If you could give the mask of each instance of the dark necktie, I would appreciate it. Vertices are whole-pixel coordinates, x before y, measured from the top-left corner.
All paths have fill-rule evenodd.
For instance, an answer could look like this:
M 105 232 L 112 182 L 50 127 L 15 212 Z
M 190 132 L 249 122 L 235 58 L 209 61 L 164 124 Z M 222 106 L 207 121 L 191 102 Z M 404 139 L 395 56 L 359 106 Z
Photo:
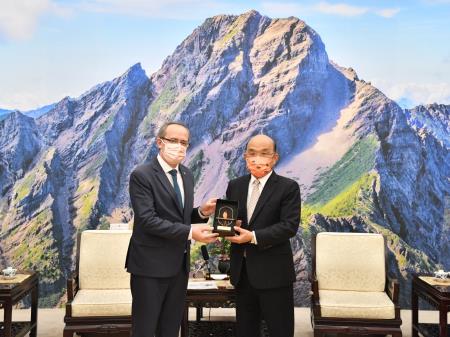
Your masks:
M 169 172 L 172 177 L 173 185 L 177 198 L 179 204 L 181 209 L 183 209 L 183 205 L 181 193 L 180 188 L 178 184 L 177 177 L 177 170 L 174 169 L 170 171 Z

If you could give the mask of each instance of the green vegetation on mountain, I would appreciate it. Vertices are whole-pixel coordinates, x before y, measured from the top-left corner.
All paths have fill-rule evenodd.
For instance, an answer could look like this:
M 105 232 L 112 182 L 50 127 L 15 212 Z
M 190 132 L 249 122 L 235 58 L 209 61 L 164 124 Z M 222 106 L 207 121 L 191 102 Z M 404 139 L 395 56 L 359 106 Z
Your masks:
M 10 239 L 17 243 L 12 250 L 11 260 L 12 264 L 26 270 L 34 270 L 39 271 L 40 282 L 46 286 L 55 284 L 57 282 L 61 283 L 62 273 L 60 263 L 60 258 L 58 246 L 53 233 L 53 216 L 50 208 L 45 208 L 35 216 L 31 218 L 27 224 L 16 228 L 12 233 Z M 51 299 L 44 296 L 40 296 L 40 305 L 53 306 L 57 303 L 60 298 L 59 293 L 58 296 L 51 295 Z
M 225 34 L 221 39 L 216 41 L 214 45 L 214 49 L 218 50 L 222 49 L 240 32 L 242 32 L 244 25 L 247 20 L 248 19 L 244 16 L 239 16 L 228 29 L 228 30 Z
M 328 170 L 320 175 L 313 185 L 315 191 L 307 198 L 306 203 L 310 205 L 325 205 L 361 178 L 361 176 L 372 170 L 375 164 L 375 153 L 378 147 L 378 143 L 374 135 L 369 136 L 356 142 L 343 157 Z
M 89 142 L 88 147 L 90 147 L 99 137 L 104 135 L 104 134 L 112 125 L 114 121 L 116 114 L 111 114 L 95 131 L 95 132 L 92 136 L 90 141 Z
M 194 178 L 194 184 L 195 184 L 199 181 L 201 174 L 202 168 L 203 166 L 204 152 L 203 150 L 199 150 L 201 151 L 197 152 L 191 161 L 190 168 L 193 174 Z
M 14 187 L 14 203 L 17 204 L 30 194 L 34 185 L 36 185 L 38 181 L 45 181 L 47 175 L 45 167 L 50 165 L 50 163 L 54 156 L 56 151 L 55 147 L 49 147 L 39 160 L 39 161 L 33 169 L 28 171 L 22 179 L 18 181 Z
M 336 196 L 324 204 L 310 204 L 306 203 L 302 208 L 301 219 L 302 225 L 306 228 L 311 215 L 319 213 L 325 216 L 334 217 L 350 217 L 356 215 L 365 215 L 370 213 L 371 201 L 372 185 L 377 181 L 378 177 L 375 173 L 366 173 Z
M 95 156 L 95 157 L 92 161 L 87 164 L 85 170 L 84 169 L 83 179 L 94 179 L 98 176 L 99 172 L 99 170 L 102 166 L 104 163 L 106 159 L 106 153 L 102 152 Z
M 22 200 L 31 193 L 31 189 L 35 180 L 36 180 L 37 171 L 33 170 L 32 170 L 27 173 L 23 179 L 19 181 L 15 187 L 14 200 L 18 202 Z
M 89 221 L 98 198 L 98 193 L 99 183 L 98 179 L 88 178 L 80 183 L 76 192 L 76 197 L 75 206 L 77 210 L 76 216 L 73 222 L 80 232 L 81 231 L 87 228 L 89 224 Z
M 176 89 L 176 77 L 172 77 L 166 84 L 164 88 L 156 100 L 151 104 L 149 118 L 154 119 L 151 117 L 156 117 L 159 112 L 164 111 L 174 103 L 177 97 L 178 93 Z

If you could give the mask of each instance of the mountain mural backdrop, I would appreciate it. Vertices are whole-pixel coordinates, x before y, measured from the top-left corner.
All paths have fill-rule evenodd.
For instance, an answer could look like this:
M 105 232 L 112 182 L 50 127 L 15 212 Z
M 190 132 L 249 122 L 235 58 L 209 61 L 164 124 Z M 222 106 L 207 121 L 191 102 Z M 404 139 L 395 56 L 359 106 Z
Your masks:
M 298 181 L 302 190 L 302 221 L 297 235 L 292 241 L 298 281 L 295 286 L 296 305 L 308 305 L 311 235 L 320 231 L 380 232 L 387 237 L 390 274 L 401 280 L 403 305 L 409 305 L 410 277 L 413 272 L 431 272 L 439 268 L 450 269 L 450 157 L 449 106 L 435 104 L 404 110 L 370 83 L 360 79 L 353 69 L 341 67 L 331 61 L 317 32 L 297 18 L 272 19 L 251 11 L 238 16 L 221 15 L 208 19 L 180 44 L 157 72 L 148 77 L 138 63 L 119 77 L 96 86 L 77 98 L 67 97 L 37 113 L 4 112 L 0 124 L 0 264 L 39 270 L 41 277 L 41 306 L 51 306 L 61 302 L 64 294 L 65 280 L 74 268 L 74 244 L 77 233 L 85 229 L 107 228 L 109 222 L 127 222 L 132 219 L 128 191 L 128 177 L 135 166 L 148 160 L 156 154 L 155 136 L 158 129 L 166 120 L 181 120 L 191 129 L 191 144 L 185 164 L 192 168 L 196 183 L 196 204 L 209 197 L 223 196 L 229 179 L 247 173 L 242 157 L 246 143 L 251 136 L 263 132 L 276 139 L 280 156 L 276 171 Z

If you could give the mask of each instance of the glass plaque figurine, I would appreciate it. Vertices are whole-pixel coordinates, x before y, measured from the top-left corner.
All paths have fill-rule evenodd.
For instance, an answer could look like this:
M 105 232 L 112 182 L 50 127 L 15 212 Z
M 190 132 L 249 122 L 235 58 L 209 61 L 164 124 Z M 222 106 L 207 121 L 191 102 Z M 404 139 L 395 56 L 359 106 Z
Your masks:
M 213 223 L 213 233 L 219 233 L 219 236 L 234 236 L 234 227 L 236 224 L 238 209 L 238 202 L 229 200 L 218 199 L 216 205 L 215 213 Z

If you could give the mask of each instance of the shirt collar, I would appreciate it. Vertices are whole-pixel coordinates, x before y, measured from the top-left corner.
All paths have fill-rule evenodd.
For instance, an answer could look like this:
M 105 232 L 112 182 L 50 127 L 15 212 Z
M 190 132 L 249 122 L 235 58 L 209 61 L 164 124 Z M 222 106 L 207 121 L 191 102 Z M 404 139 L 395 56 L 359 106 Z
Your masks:
M 258 179 L 260 182 L 261 190 L 263 189 L 266 183 L 272 174 L 273 172 L 273 170 L 271 170 L 268 174 L 263 177 Z M 257 178 L 252 175 L 251 174 L 250 185 L 251 187 L 253 183 Z
M 162 157 L 158 152 L 157 159 L 162 168 L 165 173 L 167 173 L 174 169 L 178 171 L 176 172 L 179 172 L 179 165 L 176 166 L 176 168 L 172 168 Z

